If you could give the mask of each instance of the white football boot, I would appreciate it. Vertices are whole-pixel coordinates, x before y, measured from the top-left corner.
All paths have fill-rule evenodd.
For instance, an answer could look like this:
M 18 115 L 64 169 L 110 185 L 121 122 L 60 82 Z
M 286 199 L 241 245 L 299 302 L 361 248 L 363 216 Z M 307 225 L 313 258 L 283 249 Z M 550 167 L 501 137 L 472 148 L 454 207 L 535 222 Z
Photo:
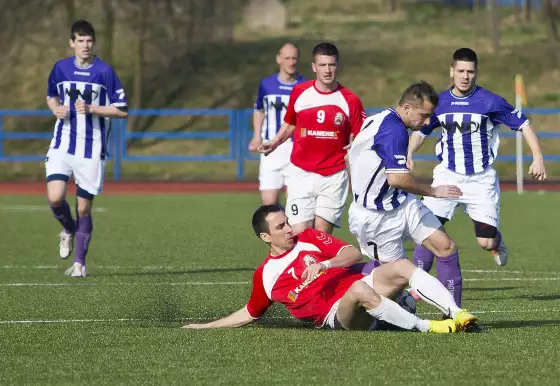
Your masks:
M 504 266 L 507 264 L 508 260 L 508 249 L 504 242 L 503 243 L 503 239 L 497 249 L 493 249 L 492 252 L 493 257 L 497 266 Z
M 61 259 L 66 259 L 71 254 L 73 247 L 73 241 L 74 237 L 73 234 L 69 234 L 67 233 L 63 230 L 64 231 L 61 231 L 59 235 L 60 239 L 59 248 L 59 254 Z
M 72 266 L 65 271 L 65 274 L 75 278 L 82 277 L 86 277 L 87 273 L 86 266 L 81 264 L 82 263 L 74 262 Z

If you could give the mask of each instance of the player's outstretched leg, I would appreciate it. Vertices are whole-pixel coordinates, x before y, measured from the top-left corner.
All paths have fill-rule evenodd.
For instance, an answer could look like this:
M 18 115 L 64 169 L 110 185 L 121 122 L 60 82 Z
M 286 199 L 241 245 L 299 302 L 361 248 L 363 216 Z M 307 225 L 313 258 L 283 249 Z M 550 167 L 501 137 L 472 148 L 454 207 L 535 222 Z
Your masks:
M 423 332 L 444 333 L 456 332 L 456 327 L 455 323 L 449 320 L 439 321 L 430 321 L 422 319 L 406 311 L 395 302 L 386 297 L 378 295 L 368 284 L 363 281 L 356 281 L 341 298 L 336 317 L 340 323 L 345 329 L 349 329 L 353 328 L 353 322 L 359 314 L 359 307 L 361 307 L 372 317 L 406 330 L 418 330 Z
M 92 200 L 93 197 L 89 196 L 86 198 L 78 196 L 77 199 L 77 210 L 78 214 L 77 219 L 77 228 L 75 236 L 76 248 L 76 252 L 73 265 L 66 271 L 66 274 L 75 277 L 87 277 L 86 258 L 93 229 L 93 223 L 91 214 Z M 88 193 L 85 193 L 78 188 L 78 194 L 84 195 Z
M 47 183 L 47 196 L 51 210 L 55 218 L 59 221 L 63 228 L 59 235 L 60 239 L 59 246 L 59 254 L 60 258 L 65 259 L 71 254 L 73 246 L 73 240 L 76 229 L 76 225 L 71 213 L 71 210 L 69 205 L 65 198 L 66 194 L 66 181 L 58 180 L 52 180 Z

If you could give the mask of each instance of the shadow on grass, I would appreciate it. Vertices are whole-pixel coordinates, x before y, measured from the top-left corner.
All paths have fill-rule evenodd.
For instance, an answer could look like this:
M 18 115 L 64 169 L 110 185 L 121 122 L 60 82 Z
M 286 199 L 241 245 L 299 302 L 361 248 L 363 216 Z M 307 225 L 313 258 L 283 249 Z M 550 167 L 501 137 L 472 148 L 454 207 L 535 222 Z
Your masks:
M 147 276 L 170 275 L 187 275 L 191 274 L 212 273 L 235 272 L 252 272 L 256 269 L 252 268 L 214 268 L 210 269 L 204 269 L 182 270 L 166 270 L 133 272 L 125 272 L 103 273 L 97 273 L 96 276 Z
M 497 329 L 518 328 L 536 327 L 553 326 L 560 326 L 560 320 L 527 320 L 525 321 L 503 321 L 484 323 L 483 326 L 485 328 Z

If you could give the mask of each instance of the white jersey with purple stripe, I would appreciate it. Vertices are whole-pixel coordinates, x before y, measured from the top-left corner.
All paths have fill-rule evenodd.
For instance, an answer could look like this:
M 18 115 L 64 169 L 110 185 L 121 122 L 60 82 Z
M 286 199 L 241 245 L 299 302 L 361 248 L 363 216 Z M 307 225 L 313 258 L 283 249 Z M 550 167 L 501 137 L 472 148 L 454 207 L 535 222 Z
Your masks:
M 407 129 L 398 113 L 392 109 L 387 109 L 380 113 L 369 117 L 365 120 L 359 133 L 355 138 L 349 151 L 349 160 L 354 201 L 366 209 L 375 210 L 390 211 L 398 207 L 406 198 L 407 192 L 395 188 L 389 185 L 386 177 L 386 173 L 408 173 L 409 171 L 406 165 L 406 158 L 408 151 L 408 142 L 409 138 Z
M 259 84 L 258 92 L 254 108 L 256 110 L 264 110 L 265 115 L 261 131 L 262 139 L 266 141 L 271 140 L 276 136 L 283 123 L 291 92 L 294 86 L 307 80 L 303 76 L 299 75 L 295 81 L 290 83 L 282 82 L 279 78 L 279 74 L 274 74 L 261 80 Z
M 48 97 L 59 97 L 62 104 L 69 107 L 69 116 L 65 119 L 57 119 L 54 130 L 54 135 L 50 145 L 50 149 L 58 149 L 68 154 L 87 159 L 105 159 L 107 152 L 107 144 L 110 131 L 110 119 L 90 114 L 77 114 L 75 108 L 76 100 L 83 100 L 86 104 L 104 106 L 112 105 L 121 108 L 127 108 L 127 103 L 123 87 L 115 72 L 108 64 L 97 58 L 87 67 L 78 67 L 73 56 L 59 61 L 54 66 L 49 76 L 47 93 Z
M 425 136 L 429 135 L 435 128 L 442 126 L 442 132 L 436 147 L 436 154 L 443 165 L 450 170 L 460 174 L 469 175 L 482 172 L 492 165 L 498 155 L 499 141 L 499 125 L 503 124 L 514 130 L 521 130 L 528 122 L 528 118 L 512 106 L 503 98 L 477 85 L 471 93 L 463 97 L 455 96 L 450 89 L 440 94 L 439 103 L 428 125 L 423 128 L 419 133 Z

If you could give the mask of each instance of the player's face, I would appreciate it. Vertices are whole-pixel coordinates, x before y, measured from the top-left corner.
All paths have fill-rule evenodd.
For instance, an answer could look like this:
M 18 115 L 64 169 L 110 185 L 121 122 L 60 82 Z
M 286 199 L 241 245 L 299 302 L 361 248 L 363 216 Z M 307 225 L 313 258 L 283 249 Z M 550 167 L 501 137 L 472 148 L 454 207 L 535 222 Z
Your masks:
M 299 61 L 299 54 L 298 49 L 291 45 L 285 45 L 280 51 L 276 58 L 277 63 L 279 67 L 280 72 L 292 76 L 297 73 L 297 65 Z
M 461 61 L 457 61 L 454 66 L 450 70 L 450 75 L 453 80 L 454 88 L 461 93 L 464 94 L 468 93 L 475 85 L 476 82 L 477 70 L 476 66 L 474 62 Z
M 85 60 L 89 59 L 93 54 L 93 49 L 95 43 L 93 37 L 89 36 L 83 36 L 76 34 L 75 39 L 70 39 L 70 45 L 74 50 L 75 55 L 78 59 Z
M 312 68 L 316 75 L 318 81 L 326 85 L 333 85 L 336 81 L 336 77 L 338 65 L 337 61 L 335 56 L 320 55 L 316 55 L 312 64 Z
M 275 212 L 270 214 L 266 217 L 269 227 L 269 233 L 262 233 L 261 238 L 266 242 L 271 244 L 271 248 L 284 251 L 289 250 L 294 246 L 294 235 L 291 227 L 288 222 L 288 219 L 284 212 Z
M 422 105 L 415 105 L 405 104 L 405 114 L 404 121 L 406 125 L 410 130 L 415 131 L 422 129 L 425 125 L 429 124 L 430 118 L 433 113 L 435 109 L 434 105 L 430 101 L 424 100 Z

